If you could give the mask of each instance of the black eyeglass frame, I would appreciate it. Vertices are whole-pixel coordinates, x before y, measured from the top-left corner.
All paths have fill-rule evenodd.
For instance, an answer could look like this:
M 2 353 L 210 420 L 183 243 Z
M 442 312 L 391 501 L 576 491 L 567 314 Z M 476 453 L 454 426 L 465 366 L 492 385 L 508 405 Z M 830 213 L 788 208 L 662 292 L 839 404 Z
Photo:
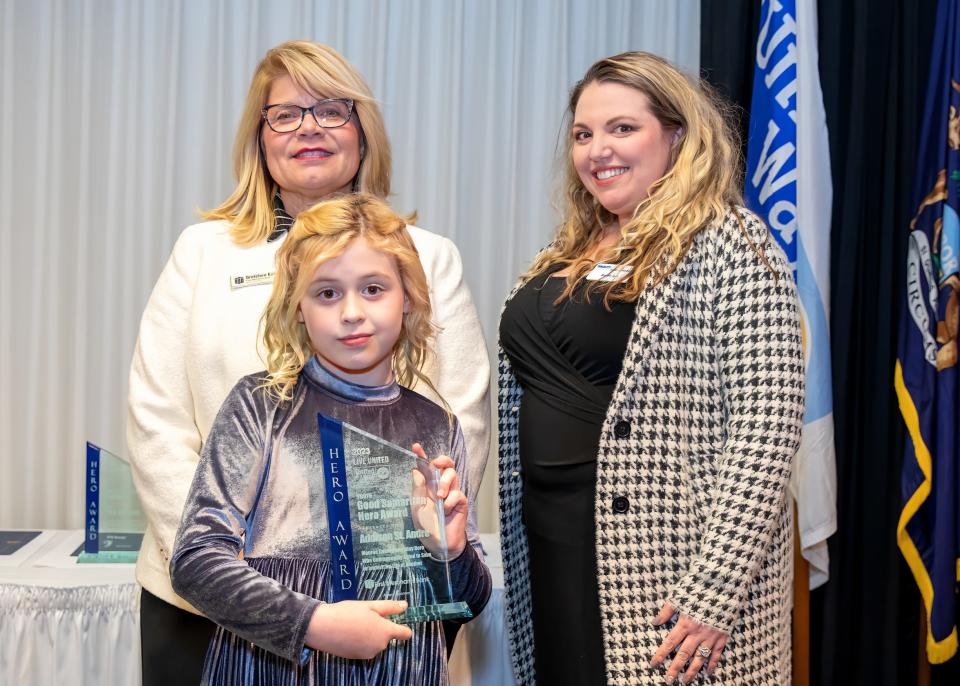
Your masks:
M 266 106 L 261 109 L 261 115 L 263 120 L 271 130 L 277 133 L 290 133 L 298 131 L 302 126 L 307 112 L 310 112 L 319 128 L 339 128 L 347 124 L 353 116 L 355 109 L 355 103 L 353 99 L 347 98 L 328 98 L 319 101 L 310 107 L 304 107 L 290 103 L 279 103 Z M 296 128 L 284 131 L 277 131 L 272 125 L 269 120 L 268 115 L 269 110 L 278 107 L 295 107 L 300 109 L 300 120 Z M 333 102 L 346 104 L 348 110 L 346 119 L 343 123 L 331 126 L 322 124 L 319 118 L 316 114 L 316 108 Z

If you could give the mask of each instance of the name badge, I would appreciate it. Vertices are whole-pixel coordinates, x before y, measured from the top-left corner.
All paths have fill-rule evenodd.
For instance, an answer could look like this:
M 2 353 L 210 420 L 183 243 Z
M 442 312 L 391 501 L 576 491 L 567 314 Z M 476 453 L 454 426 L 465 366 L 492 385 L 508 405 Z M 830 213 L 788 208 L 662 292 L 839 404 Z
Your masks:
M 272 284 L 275 272 L 268 272 L 264 273 L 258 273 L 246 275 L 238 275 L 230 277 L 230 285 L 232 290 L 253 286 Z
M 599 263 L 584 277 L 589 281 L 603 281 L 607 282 L 616 281 L 628 275 L 632 270 L 631 266 L 606 263 Z

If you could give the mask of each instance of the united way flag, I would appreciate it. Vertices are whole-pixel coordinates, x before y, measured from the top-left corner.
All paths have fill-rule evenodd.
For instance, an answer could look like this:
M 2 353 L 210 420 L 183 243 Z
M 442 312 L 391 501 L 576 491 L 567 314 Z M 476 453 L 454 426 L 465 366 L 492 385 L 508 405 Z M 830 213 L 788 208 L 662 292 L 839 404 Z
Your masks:
M 812 589 L 826 582 L 830 573 L 827 540 L 836 530 L 836 479 L 828 316 L 829 282 L 829 250 L 832 191 L 827 131 L 818 74 L 816 1 L 812 0 L 764 0 L 761 11 L 762 23 L 757 42 L 748 149 L 745 195 L 748 206 L 766 221 L 772 233 L 785 252 L 792 267 L 799 294 L 806 374 L 806 406 L 800 447 L 794 463 L 790 489 L 797 504 L 801 551 L 810 564 L 810 585 Z
M 902 311 L 895 381 L 901 412 L 908 431 L 902 475 L 903 505 L 897 531 L 898 544 L 920 589 L 927 616 L 927 653 L 931 663 L 944 663 L 958 651 L 956 602 L 957 582 L 960 571 L 960 497 L 957 492 L 960 464 L 957 332 L 960 315 L 960 224 L 958 220 L 960 181 L 960 0 L 939 0 L 914 192 L 915 214 L 910 222 L 904 307 Z

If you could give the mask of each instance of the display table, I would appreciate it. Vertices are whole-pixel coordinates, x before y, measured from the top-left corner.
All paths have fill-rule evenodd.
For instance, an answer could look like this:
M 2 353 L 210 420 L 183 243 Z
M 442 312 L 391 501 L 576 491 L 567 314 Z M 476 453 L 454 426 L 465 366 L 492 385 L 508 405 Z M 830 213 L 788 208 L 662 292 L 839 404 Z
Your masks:
M 0 566 L 0 683 L 24 685 L 75 684 L 82 686 L 140 684 L 139 587 L 134 581 L 133 565 L 79 565 L 71 555 L 83 541 L 83 531 L 45 531 L 39 546 L 16 566 Z
M 140 686 L 140 664 L 139 587 L 135 582 L 133 564 L 77 564 L 71 555 L 83 541 L 83 531 L 48 531 L 20 551 L 19 558 L 0 563 L 0 684 L 23 685 L 74 684 L 82 686 Z M 490 602 L 480 617 L 461 628 L 450 663 L 451 683 L 457 686 L 502 686 L 512 683 L 503 616 L 504 605 L 502 572 L 497 535 L 481 535 L 494 581 Z

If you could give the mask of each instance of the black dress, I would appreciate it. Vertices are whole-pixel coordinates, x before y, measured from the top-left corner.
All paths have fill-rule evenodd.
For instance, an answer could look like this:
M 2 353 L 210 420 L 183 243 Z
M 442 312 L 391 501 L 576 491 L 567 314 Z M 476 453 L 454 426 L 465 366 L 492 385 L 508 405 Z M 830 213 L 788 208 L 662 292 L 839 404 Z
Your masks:
M 605 684 L 602 634 L 597 585 L 594 514 L 596 463 L 600 432 L 620 370 L 634 316 L 635 304 L 618 302 L 609 311 L 604 307 L 602 293 L 593 293 L 585 300 L 586 283 L 579 284 L 571 299 L 554 304 L 565 286 L 565 279 L 545 274 L 531 280 L 507 303 L 500 324 L 500 342 L 524 391 L 519 416 L 519 446 L 524 479 L 524 519 L 528 537 L 536 670 L 539 683 Z

